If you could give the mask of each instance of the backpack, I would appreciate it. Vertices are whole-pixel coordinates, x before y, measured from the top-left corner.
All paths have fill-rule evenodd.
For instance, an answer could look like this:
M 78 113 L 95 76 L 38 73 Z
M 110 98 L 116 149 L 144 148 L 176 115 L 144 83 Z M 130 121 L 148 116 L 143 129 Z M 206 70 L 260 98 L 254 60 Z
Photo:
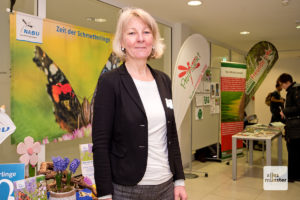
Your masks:
M 271 102 L 272 94 L 272 92 L 270 92 L 265 99 L 265 104 L 268 106 L 270 106 Z

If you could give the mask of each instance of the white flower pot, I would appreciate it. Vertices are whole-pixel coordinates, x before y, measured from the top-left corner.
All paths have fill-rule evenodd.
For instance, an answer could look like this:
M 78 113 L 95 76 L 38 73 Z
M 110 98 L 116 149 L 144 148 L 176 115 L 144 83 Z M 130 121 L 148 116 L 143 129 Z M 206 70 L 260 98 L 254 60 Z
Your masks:
M 76 200 L 76 190 L 74 189 L 68 192 L 57 193 L 57 192 L 50 191 L 49 200 L 63 200 L 61 199 L 66 200 Z

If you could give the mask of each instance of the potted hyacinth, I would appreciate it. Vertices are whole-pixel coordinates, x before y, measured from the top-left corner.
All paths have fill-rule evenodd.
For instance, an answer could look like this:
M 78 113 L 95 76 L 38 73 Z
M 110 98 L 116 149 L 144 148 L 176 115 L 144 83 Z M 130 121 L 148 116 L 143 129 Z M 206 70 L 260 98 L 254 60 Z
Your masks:
M 59 157 L 52 157 L 53 165 L 55 173 L 56 171 L 55 180 L 56 182 L 55 187 L 52 187 L 50 193 L 50 198 L 48 199 L 62 199 L 60 198 L 67 199 L 76 199 L 76 191 L 74 187 L 71 182 L 72 176 L 76 171 L 80 164 L 80 162 L 78 159 L 74 159 L 70 164 L 70 162 L 69 158 L 65 157 L 64 160 L 62 157 L 58 156 Z M 69 169 L 67 169 L 68 167 L 69 165 Z M 69 196 L 70 194 L 70 197 L 66 197 Z

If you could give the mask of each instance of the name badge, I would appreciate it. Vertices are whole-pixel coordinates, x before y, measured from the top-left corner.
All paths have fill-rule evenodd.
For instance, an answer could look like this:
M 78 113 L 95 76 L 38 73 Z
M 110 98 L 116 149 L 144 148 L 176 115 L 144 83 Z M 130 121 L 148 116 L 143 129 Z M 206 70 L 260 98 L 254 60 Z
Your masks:
M 166 99 L 166 106 L 171 109 L 173 109 L 173 106 L 172 99 L 167 99 L 166 97 L 165 101 Z

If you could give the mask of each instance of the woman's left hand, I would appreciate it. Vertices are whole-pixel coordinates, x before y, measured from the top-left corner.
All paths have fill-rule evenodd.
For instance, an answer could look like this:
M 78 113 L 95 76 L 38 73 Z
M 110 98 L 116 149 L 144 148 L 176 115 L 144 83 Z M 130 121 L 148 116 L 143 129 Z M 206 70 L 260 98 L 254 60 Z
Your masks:
M 280 112 L 281 118 L 284 119 L 285 117 L 284 113 L 281 111 Z
M 174 189 L 174 200 L 187 200 L 187 194 L 184 186 L 175 186 Z

